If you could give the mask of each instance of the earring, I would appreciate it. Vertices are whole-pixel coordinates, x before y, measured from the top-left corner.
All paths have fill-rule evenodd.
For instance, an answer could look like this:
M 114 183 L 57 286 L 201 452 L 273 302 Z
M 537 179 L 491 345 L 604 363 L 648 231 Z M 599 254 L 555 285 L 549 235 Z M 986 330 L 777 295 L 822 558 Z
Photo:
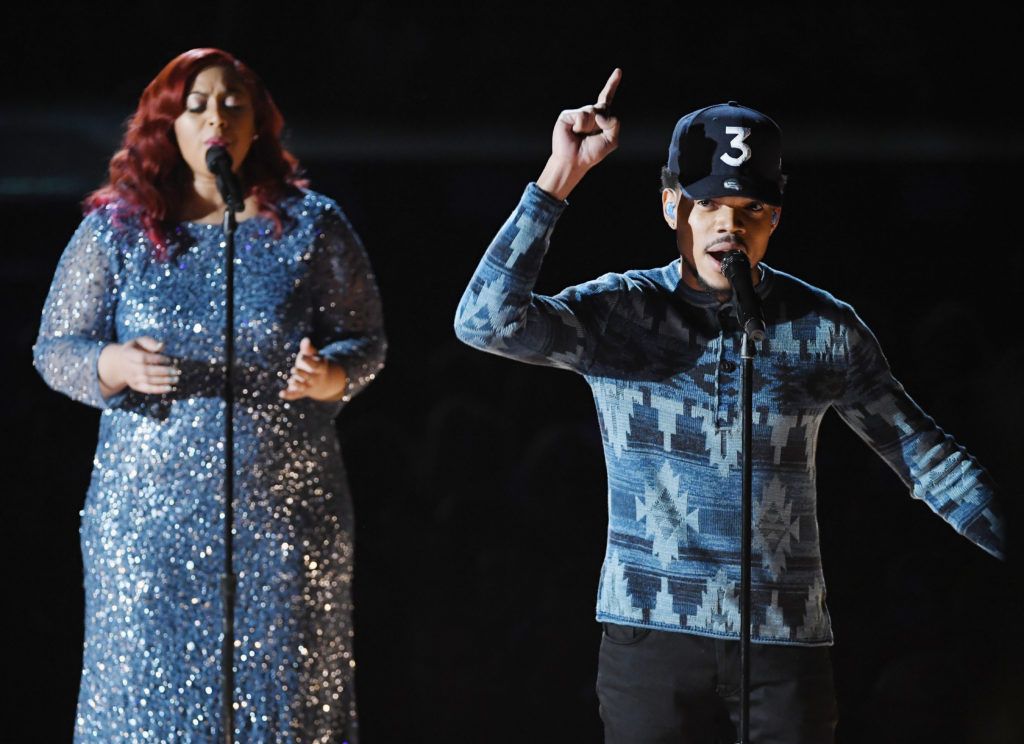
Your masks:
M 777 223 L 778 219 L 778 213 L 773 211 L 771 214 L 770 221 L 771 225 L 775 225 Z
M 667 202 L 665 209 L 666 212 L 669 217 L 675 217 L 676 204 L 673 202 Z

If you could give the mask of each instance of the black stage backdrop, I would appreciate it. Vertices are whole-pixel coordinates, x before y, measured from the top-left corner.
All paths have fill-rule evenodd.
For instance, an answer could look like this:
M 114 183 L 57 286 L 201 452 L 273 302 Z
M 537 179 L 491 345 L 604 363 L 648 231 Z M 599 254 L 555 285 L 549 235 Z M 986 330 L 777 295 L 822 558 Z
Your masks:
M 4 92 L 0 114 L 0 217 L 7 230 L 0 280 L 5 333 L 3 556 L 7 624 L 5 681 L 8 741 L 69 741 L 81 658 L 83 601 L 77 527 L 95 443 L 97 413 L 47 389 L 33 370 L 29 353 L 56 260 L 81 216 L 76 203 L 96 184 L 143 86 L 176 53 L 195 46 L 221 45 L 262 74 L 289 121 L 289 145 L 301 156 L 315 187 L 339 200 L 369 248 L 383 297 L 391 350 L 382 376 L 338 417 L 357 512 L 356 642 L 364 742 L 593 742 L 602 736 L 594 685 L 600 629 L 592 616 L 606 527 L 604 470 L 593 400 L 580 377 L 481 354 L 459 344 L 451 329 L 456 302 L 487 243 L 544 163 L 557 111 L 591 102 L 615 65 L 625 69 L 617 104 L 624 123 L 620 149 L 581 184 L 557 229 L 538 291 L 549 293 L 609 271 L 659 265 L 673 259 L 674 240 L 659 218 L 658 174 L 675 117 L 699 106 L 732 98 L 775 116 L 786 136 L 787 203 L 766 261 L 849 300 L 877 334 L 897 376 L 920 405 L 988 467 L 1013 505 L 1021 498 L 1020 368 L 1021 175 L 1024 129 L 1012 112 L 1021 77 L 1012 33 L 1021 21 L 976 4 L 954 16 L 895 9 L 830 9 L 808 2 L 777 9 L 728 3 L 691 8 L 660 1 L 604 11 L 594 2 L 556 9 L 524 4 L 447 3 L 429 10 L 384 3 L 281 4 L 141 2 L 76 8 L 38 1 L 4 13 Z M 831 413 L 821 431 L 817 468 L 823 553 L 837 644 L 833 650 L 841 713 L 839 742 L 1010 742 L 1021 738 L 1020 563 L 999 563 L 957 535 L 907 492 L 886 466 Z

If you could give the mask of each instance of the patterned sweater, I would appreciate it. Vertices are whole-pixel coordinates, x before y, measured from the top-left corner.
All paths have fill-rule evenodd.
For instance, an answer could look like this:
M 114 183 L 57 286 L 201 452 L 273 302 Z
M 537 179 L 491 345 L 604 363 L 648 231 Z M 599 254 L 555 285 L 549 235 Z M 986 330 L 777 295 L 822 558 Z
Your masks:
M 731 303 L 719 304 L 711 295 L 693 290 L 680 280 L 680 259 L 662 268 L 608 274 L 550 297 L 532 293 L 554 226 L 565 205 L 530 183 L 520 203 L 487 250 L 459 304 L 454 325 L 458 337 L 470 346 L 523 361 L 577 371 L 589 382 L 597 406 L 607 468 L 609 527 L 597 601 L 597 620 L 726 638 L 739 638 L 741 482 L 740 340 Z M 829 645 L 833 642 L 820 556 L 816 503 L 815 449 L 820 422 L 830 406 L 899 476 L 908 489 L 960 533 L 991 554 L 1003 558 L 1002 518 L 991 478 L 968 453 L 924 414 L 893 376 L 874 336 L 848 304 L 791 276 L 761 264 L 761 280 L 757 286 L 768 331 L 754 361 L 752 609 L 751 636 L 756 643 Z

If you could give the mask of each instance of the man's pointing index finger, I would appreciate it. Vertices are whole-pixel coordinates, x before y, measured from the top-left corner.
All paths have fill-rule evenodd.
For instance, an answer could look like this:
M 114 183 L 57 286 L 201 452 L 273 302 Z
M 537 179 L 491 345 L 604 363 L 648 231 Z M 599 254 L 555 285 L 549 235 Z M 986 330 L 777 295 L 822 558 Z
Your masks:
M 615 93 L 622 77 L 622 70 L 619 68 L 615 68 L 609 78 L 604 87 L 599 95 L 597 103 L 595 107 L 599 113 L 607 116 L 612 104 Z

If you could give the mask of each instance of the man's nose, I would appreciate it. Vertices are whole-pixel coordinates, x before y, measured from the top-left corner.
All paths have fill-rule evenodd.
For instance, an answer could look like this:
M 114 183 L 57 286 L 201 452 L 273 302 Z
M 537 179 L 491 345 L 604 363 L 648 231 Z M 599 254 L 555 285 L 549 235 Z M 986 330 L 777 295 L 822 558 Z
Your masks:
M 745 229 L 740 211 L 729 206 L 721 205 L 717 211 L 717 226 L 719 231 L 731 233 L 740 233 L 745 231 Z

